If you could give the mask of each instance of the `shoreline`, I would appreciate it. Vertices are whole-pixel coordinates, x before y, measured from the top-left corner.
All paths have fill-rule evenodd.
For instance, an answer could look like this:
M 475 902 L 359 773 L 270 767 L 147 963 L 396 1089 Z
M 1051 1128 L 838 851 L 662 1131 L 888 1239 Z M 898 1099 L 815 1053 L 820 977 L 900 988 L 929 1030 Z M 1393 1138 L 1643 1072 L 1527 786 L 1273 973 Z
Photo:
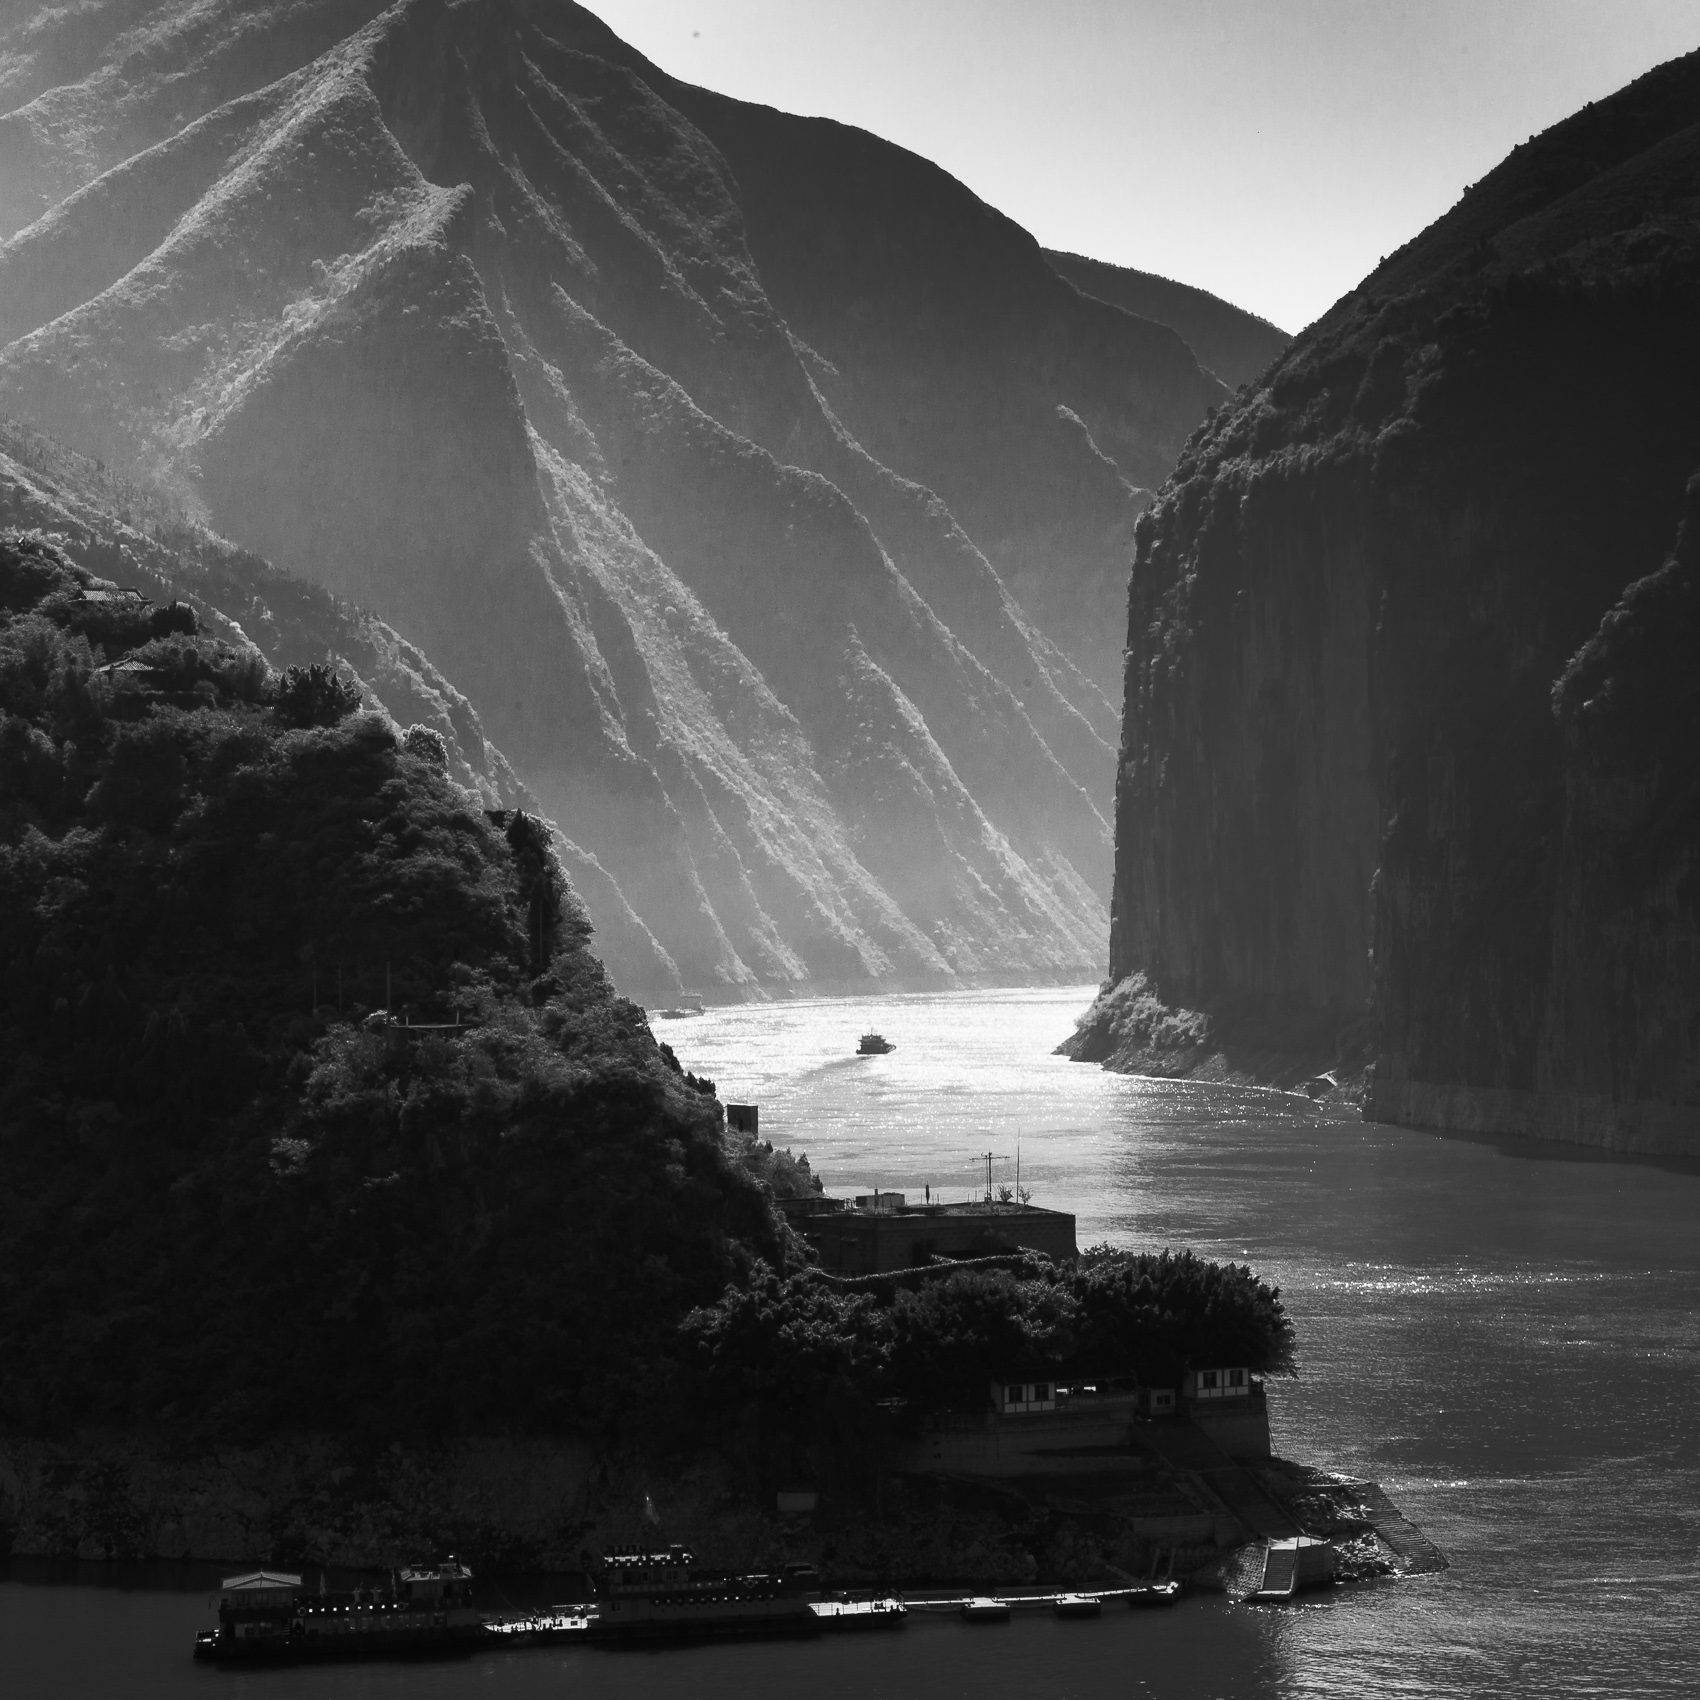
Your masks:
M 993 1478 L 894 1472 L 879 1478 L 872 1498 L 825 1494 L 819 1514 L 785 1515 L 763 1508 L 722 1458 L 705 1455 L 667 1465 L 598 1453 L 583 1442 L 486 1438 L 423 1448 L 390 1447 L 363 1455 L 336 1437 L 300 1435 L 188 1456 L 166 1436 L 126 1436 L 108 1431 L 67 1442 L 0 1436 L 0 1561 L 283 1565 L 358 1570 L 386 1568 L 452 1549 L 482 1574 L 518 1577 L 583 1573 L 598 1551 L 664 1539 L 692 1546 L 709 1564 L 739 1570 L 811 1562 L 838 1588 L 1006 1588 L 1139 1582 L 1160 1560 L 1195 1587 L 1230 1587 L 1235 1562 L 1269 1533 L 1224 1500 L 1199 1472 L 1165 1464 L 1137 1485 L 1124 1473 L 1089 1469 L 1076 1476 Z M 1246 1461 L 1259 1486 L 1292 1522 L 1338 1546 L 1344 1579 L 1418 1574 L 1447 1562 L 1375 1484 L 1274 1458 Z
M 1250 998 L 1207 1010 L 1168 1005 L 1144 975 L 1136 973 L 1101 989 L 1090 1008 L 1053 1053 L 1122 1074 L 1299 1093 L 1319 1103 L 1356 1107 L 1364 1120 L 1447 1137 L 1526 1143 L 1562 1153 L 1594 1153 L 1618 1159 L 1676 1163 L 1700 1163 L 1700 1108 L 1653 1100 L 1619 1102 L 1594 1095 L 1393 1078 L 1378 1071 L 1369 1017 L 1303 1011 L 1276 1015 Z

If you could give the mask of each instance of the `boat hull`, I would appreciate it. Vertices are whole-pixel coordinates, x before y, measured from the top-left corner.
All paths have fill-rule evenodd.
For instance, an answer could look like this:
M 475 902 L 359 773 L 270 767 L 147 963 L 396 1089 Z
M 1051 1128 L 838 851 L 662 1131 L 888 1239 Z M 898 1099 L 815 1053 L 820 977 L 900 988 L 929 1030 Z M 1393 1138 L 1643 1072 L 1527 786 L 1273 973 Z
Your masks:
M 804 1606 L 803 1610 L 771 1613 L 679 1614 L 616 1622 L 593 1619 L 584 1637 L 593 1644 L 608 1647 L 643 1647 L 751 1639 L 813 1638 L 821 1633 L 821 1621 Z

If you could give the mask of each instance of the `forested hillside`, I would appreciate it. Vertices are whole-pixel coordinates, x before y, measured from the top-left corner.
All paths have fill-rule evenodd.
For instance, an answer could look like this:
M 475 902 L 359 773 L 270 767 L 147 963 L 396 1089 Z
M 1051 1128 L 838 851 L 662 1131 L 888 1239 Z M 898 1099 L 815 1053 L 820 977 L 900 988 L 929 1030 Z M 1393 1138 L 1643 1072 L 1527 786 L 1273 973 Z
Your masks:
M 612 995 L 541 823 L 520 811 L 489 813 L 447 777 L 444 741 L 426 726 L 401 732 L 328 668 L 271 669 L 255 650 L 204 636 L 188 605 L 148 603 L 78 569 L 50 542 L 13 532 L 0 541 L 0 1352 L 0 1422 L 52 1433 L 89 1419 L 166 1420 L 195 1433 L 258 1433 L 282 1425 L 422 1433 L 490 1426 L 595 1428 L 631 1414 L 671 1373 L 676 1321 L 756 1257 L 784 1250 L 763 1189 L 726 1149 L 712 1090 L 670 1067 L 638 1010 Z

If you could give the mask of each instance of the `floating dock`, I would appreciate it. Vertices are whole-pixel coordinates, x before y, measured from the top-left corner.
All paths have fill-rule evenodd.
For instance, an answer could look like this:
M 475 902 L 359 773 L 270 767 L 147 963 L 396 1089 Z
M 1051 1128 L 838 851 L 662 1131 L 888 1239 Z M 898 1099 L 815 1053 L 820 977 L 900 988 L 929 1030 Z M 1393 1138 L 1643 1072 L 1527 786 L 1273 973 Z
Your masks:
M 862 1600 L 825 1600 L 811 1603 L 810 1609 L 825 1632 L 867 1629 L 902 1627 L 907 1617 L 907 1606 L 895 1596 Z
M 1005 1615 L 1011 1610 L 1050 1610 L 1058 1615 L 1073 1616 L 1098 1615 L 1084 1606 L 1084 1602 L 1108 1603 L 1121 1602 L 1131 1607 L 1164 1606 L 1175 1603 L 1181 1594 L 1181 1584 L 1171 1579 L 1145 1582 L 1111 1589 L 990 1596 L 952 1596 L 909 1597 L 904 1602 L 909 1610 L 917 1612 L 968 1615 L 968 1608 L 993 1603 L 1005 1609 Z

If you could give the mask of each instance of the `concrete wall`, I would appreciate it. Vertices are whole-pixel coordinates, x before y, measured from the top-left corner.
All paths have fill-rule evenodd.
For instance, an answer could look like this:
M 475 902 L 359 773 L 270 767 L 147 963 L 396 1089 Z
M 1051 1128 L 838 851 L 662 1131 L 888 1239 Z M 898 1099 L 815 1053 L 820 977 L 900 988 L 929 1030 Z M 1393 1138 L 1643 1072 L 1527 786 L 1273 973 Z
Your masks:
M 1261 1398 L 1241 1398 L 1230 1400 L 1204 1401 L 1186 1401 L 1184 1413 L 1194 1424 L 1231 1458 L 1266 1458 L 1272 1455 L 1266 1402 Z
M 1065 1212 L 1012 1209 L 969 1214 L 922 1211 L 884 1213 L 854 1211 L 807 1217 L 795 1224 L 819 1253 L 823 1267 L 833 1273 L 857 1274 L 893 1271 L 925 1264 L 931 1256 L 963 1257 L 983 1248 L 989 1236 L 1060 1259 L 1076 1255 L 1075 1216 Z
M 948 1419 L 909 1446 L 898 1467 L 912 1471 L 999 1476 L 1056 1473 L 1139 1471 L 1150 1468 L 1147 1454 L 1131 1447 L 1131 1424 L 1135 1402 L 1132 1395 L 1111 1395 L 1053 1411 Z M 1104 1452 L 1104 1448 L 1128 1448 L 1125 1456 Z

